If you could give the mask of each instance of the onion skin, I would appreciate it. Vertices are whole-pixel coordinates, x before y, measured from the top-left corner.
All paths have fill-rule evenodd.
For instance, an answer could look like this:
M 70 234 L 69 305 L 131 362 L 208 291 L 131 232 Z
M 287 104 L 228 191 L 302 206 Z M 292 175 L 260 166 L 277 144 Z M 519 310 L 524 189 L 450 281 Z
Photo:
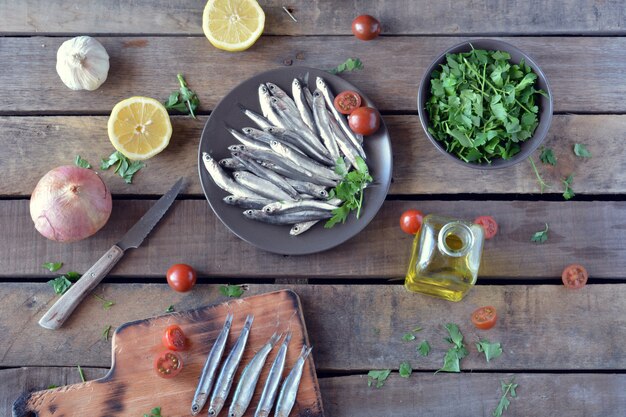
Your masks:
M 36 229 L 46 238 L 60 242 L 75 242 L 86 238 L 94 234 L 105 225 L 110 216 L 112 208 L 112 200 L 110 192 L 100 177 L 92 170 L 75 166 L 61 166 L 50 171 L 41 178 L 31 195 L 30 206 L 30 213 Z

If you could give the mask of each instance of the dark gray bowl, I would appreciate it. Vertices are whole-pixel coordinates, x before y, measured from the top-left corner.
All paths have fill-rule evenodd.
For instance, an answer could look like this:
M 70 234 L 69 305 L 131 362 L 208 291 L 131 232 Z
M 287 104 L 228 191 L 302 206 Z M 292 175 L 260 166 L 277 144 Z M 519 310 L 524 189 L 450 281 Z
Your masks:
M 420 83 L 417 100 L 419 117 L 423 128 L 428 138 L 439 151 L 451 159 L 465 166 L 478 169 L 495 169 L 509 167 L 527 158 L 545 139 L 552 120 L 553 104 L 552 93 L 547 78 L 539 66 L 526 54 L 517 48 L 503 41 L 492 39 L 472 39 L 451 47 L 438 56 L 426 71 Z M 512 63 L 519 63 L 522 57 L 537 75 L 537 86 L 548 94 L 548 99 L 540 94 L 538 102 L 539 112 L 538 117 L 539 123 L 532 137 L 521 143 L 521 151 L 510 159 L 495 159 L 490 164 L 468 163 L 447 152 L 443 144 L 438 141 L 428 132 L 429 117 L 424 105 L 431 96 L 430 85 L 431 73 L 444 63 L 446 54 L 453 54 L 470 51 L 473 45 L 474 49 L 499 50 L 509 52 Z

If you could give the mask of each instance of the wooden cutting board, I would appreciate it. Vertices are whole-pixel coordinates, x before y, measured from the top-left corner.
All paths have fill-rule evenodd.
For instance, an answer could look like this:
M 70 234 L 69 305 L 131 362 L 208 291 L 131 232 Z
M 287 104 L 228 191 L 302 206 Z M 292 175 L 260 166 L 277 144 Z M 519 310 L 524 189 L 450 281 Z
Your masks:
M 222 329 L 227 313 L 232 311 L 234 318 L 222 362 L 238 337 L 248 314 L 255 314 L 247 345 L 232 388 L 230 397 L 219 416 L 227 416 L 229 403 L 243 368 L 274 332 L 292 332 L 292 338 L 289 344 L 283 377 L 287 375 L 300 353 L 302 346 L 309 343 L 299 298 L 293 291 L 284 290 L 236 300 L 191 311 L 170 314 L 124 324 L 115 331 L 112 340 L 112 367 L 108 374 L 101 379 L 52 389 L 24 394 L 13 404 L 13 417 L 87 417 L 141 417 L 155 407 L 161 407 L 161 414 L 165 417 L 191 416 L 190 409 L 192 400 L 202 368 L 214 341 Z M 166 326 L 178 323 L 187 337 L 191 347 L 182 353 L 183 369 L 174 379 L 164 379 L 157 376 L 153 368 L 154 356 L 165 350 L 160 341 Z M 320 392 L 313 361 L 314 349 L 305 364 L 295 406 L 289 416 L 323 417 L 323 411 Z M 253 416 L 257 404 L 270 367 L 278 350 L 277 344 L 269 355 L 246 416 Z M 206 416 L 209 402 L 198 415 Z

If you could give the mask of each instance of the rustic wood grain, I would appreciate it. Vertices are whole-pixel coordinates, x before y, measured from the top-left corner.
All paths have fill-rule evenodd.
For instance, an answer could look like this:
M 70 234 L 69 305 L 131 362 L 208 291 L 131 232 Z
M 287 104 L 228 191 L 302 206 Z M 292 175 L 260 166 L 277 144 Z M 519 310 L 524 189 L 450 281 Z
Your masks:
M 203 38 L 170 37 L 114 38 L 98 38 L 110 54 L 111 66 L 107 80 L 96 92 L 71 91 L 61 82 L 55 68 L 57 49 L 66 38 L 29 37 L 0 37 L 0 93 L 5 99 L 0 102 L 0 114 L 65 114 L 69 113 L 94 114 L 108 114 L 118 101 L 134 95 L 143 95 L 165 100 L 172 91 L 178 89 L 176 74 L 183 71 L 189 84 L 199 95 L 202 111 L 213 109 L 221 98 L 242 81 L 260 72 L 289 64 L 326 69 L 334 67 L 349 57 L 359 57 L 364 65 L 364 70 L 343 76 L 367 94 L 382 111 L 417 111 L 416 100 L 419 82 L 427 67 L 445 49 L 468 38 L 444 37 L 388 37 L 379 39 L 375 43 L 359 41 L 351 37 L 263 37 L 253 47 L 241 55 L 216 50 Z M 622 76 L 622 62 L 626 62 L 626 37 L 524 37 L 520 38 L 502 38 L 528 53 L 546 73 L 553 91 L 555 112 L 625 112 L 626 79 Z
M 146 167 L 135 176 L 132 184 L 126 184 L 113 170 L 101 171 L 97 168 L 102 157 L 109 156 L 113 149 L 107 138 L 106 124 L 107 116 L 70 116 L 8 117 L 0 117 L 0 148 L 12 150 L 0 155 L 3 179 L 0 183 L 0 195 L 13 196 L 29 196 L 39 180 L 48 170 L 61 165 L 72 164 L 76 153 L 90 162 L 102 175 L 112 193 L 118 195 L 159 195 L 165 193 L 171 185 L 166 179 L 184 176 L 189 180 L 184 194 L 202 195 L 198 172 L 197 151 L 202 129 L 208 117 L 195 120 L 181 116 L 172 117 L 174 135 L 167 149 L 156 157 L 146 161 Z M 384 116 L 390 134 L 394 153 L 393 168 L 393 182 L 390 189 L 392 195 L 404 195 L 472 193 L 491 194 L 498 193 L 515 194 L 539 193 L 540 188 L 529 162 L 523 162 L 509 169 L 493 171 L 475 171 L 451 162 L 437 151 L 426 138 L 418 118 L 414 116 Z M 544 145 L 553 149 L 558 159 L 557 167 L 539 163 L 540 149 L 533 156 L 544 178 L 552 187 L 545 190 L 545 194 L 562 194 L 561 180 L 573 172 L 575 176 L 573 187 L 577 194 L 626 194 L 626 177 L 620 174 L 626 171 L 626 160 L 620 152 L 615 152 L 621 145 L 626 127 L 626 115 L 556 115 Z M 577 158 L 573 152 L 574 143 L 585 143 L 593 156 L 589 159 Z M 25 170 L 25 159 L 31 168 Z
M 300 296 L 303 313 L 318 372 L 366 371 L 370 369 L 398 369 L 400 362 L 409 361 L 414 369 L 433 372 L 441 367 L 448 343 L 443 340 L 448 334 L 442 325 L 451 321 L 459 325 L 470 353 L 461 363 L 461 369 L 468 372 L 510 370 L 524 371 L 587 370 L 626 371 L 626 347 L 622 330 L 626 324 L 626 284 L 588 285 L 580 291 L 569 290 L 560 285 L 476 286 L 463 302 L 455 303 L 408 292 L 401 285 L 371 286 L 345 285 L 284 285 L 250 284 L 245 296 L 289 288 Z M 111 341 L 102 340 L 103 329 L 110 325 L 114 329 L 126 322 L 162 314 L 170 304 L 179 312 L 225 301 L 217 284 L 210 284 L 211 279 L 202 279 L 190 293 L 174 293 L 166 284 L 102 284 L 94 293 L 117 304 L 105 311 L 100 300 L 89 296 L 62 329 L 52 332 L 39 327 L 36 322 L 56 297 L 48 285 L 41 283 L 5 283 L 0 288 L 4 311 L 12 311 L 11 318 L 1 324 L 4 337 L 0 339 L 0 366 L 81 366 L 111 367 Z M 490 331 L 477 331 L 470 322 L 471 311 L 482 305 L 493 305 L 498 311 L 498 324 Z M 504 354 L 488 363 L 474 346 L 479 336 L 502 344 Z M 432 348 L 428 357 L 420 357 L 415 348 L 426 339 Z M 423 327 L 412 342 L 403 341 L 402 336 L 417 326 Z
M 452 33 L 563 34 L 606 33 L 624 34 L 624 10 L 617 1 L 597 1 L 585 0 L 562 2 L 538 2 L 512 1 L 505 4 L 494 2 L 457 1 L 453 3 L 424 0 L 388 0 L 382 3 L 372 0 L 359 1 L 358 5 L 342 2 L 296 0 L 290 1 L 266 0 L 260 2 L 266 15 L 265 34 L 306 35 L 333 34 L 351 35 L 350 24 L 357 15 L 365 13 L 374 15 L 382 22 L 383 34 L 448 34 Z M 180 1 L 118 2 L 113 6 L 93 0 L 83 1 L 78 5 L 74 2 L 63 0 L 53 2 L 9 0 L 3 2 L 4 13 L 0 16 L 1 32 L 12 34 L 48 33 L 53 34 L 81 33 L 170 34 L 189 34 L 202 35 L 201 22 L 205 1 Z M 294 23 L 282 9 L 286 5 L 299 22 Z
M 212 345 L 221 331 L 227 314 L 231 312 L 234 316 L 225 352 L 230 351 L 238 338 L 247 316 L 252 315 L 254 320 L 235 380 L 239 382 L 244 367 L 273 335 L 291 332 L 292 336 L 286 358 L 285 376 L 297 360 L 303 346 L 310 346 L 308 339 L 298 296 L 290 291 L 277 291 L 191 311 L 169 314 L 125 324 L 116 329 L 111 342 L 113 354 L 111 372 L 103 379 L 56 389 L 36 392 L 24 399 L 24 403 L 15 417 L 26 417 L 34 413 L 41 417 L 68 414 L 79 409 L 82 415 L 96 415 L 104 410 L 132 415 L 139 415 L 154 406 L 154 393 L 159 391 L 159 403 L 169 417 L 189 416 L 190 406 L 204 363 Z M 156 377 L 153 367 L 154 357 L 165 350 L 160 340 L 165 328 L 172 323 L 179 325 L 187 338 L 188 348 L 180 353 L 184 369 L 173 380 Z M 298 416 L 323 417 L 323 410 L 312 355 L 305 363 L 298 391 L 298 397 L 292 413 Z M 252 416 L 259 401 L 263 385 L 259 383 L 255 389 L 251 405 L 245 415 Z M 272 349 L 259 379 L 265 381 L 278 349 Z M 231 402 L 227 401 L 223 408 L 228 409 Z M 87 395 L 90 399 L 89 403 L 84 401 Z
M 171 264 L 181 262 L 194 266 L 202 277 L 276 278 L 401 278 L 405 276 L 413 237 L 403 233 L 397 224 L 400 214 L 409 208 L 472 220 L 480 215 L 494 215 L 500 226 L 498 235 L 485 244 L 479 279 L 559 278 L 565 265 L 575 262 L 585 265 L 591 277 L 607 279 L 624 278 L 626 269 L 626 242 L 624 238 L 626 202 L 420 201 L 388 201 L 370 224 L 355 237 L 334 249 L 307 256 L 284 256 L 267 253 L 241 240 L 229 231 L 213 213 L 205 200 L 179 200 L 139 248 L 128 251 L 108 277 L 162 278 Z M 153 202 L 145 200 L 116 200 L 108 224 L 94 236 L 84 241 L 66 244 L 50 241 L 38 234 L 30 218 L 27 200 L 0 200 L 0 225 L 4 242 L 11 242 L 0 247 L 1 270 L 0 277 L 23 279 L 43 275 L 41 263 L 51 261 L 62 261 L 73 270 L 84 272 L 146 212 Z M 534 232 L 542 230 L 546 221 L 550 225 L 549 240 L 543 244 L 532 243 L 530 239 Z M 287 239 L 289 227 L 284 227 Z

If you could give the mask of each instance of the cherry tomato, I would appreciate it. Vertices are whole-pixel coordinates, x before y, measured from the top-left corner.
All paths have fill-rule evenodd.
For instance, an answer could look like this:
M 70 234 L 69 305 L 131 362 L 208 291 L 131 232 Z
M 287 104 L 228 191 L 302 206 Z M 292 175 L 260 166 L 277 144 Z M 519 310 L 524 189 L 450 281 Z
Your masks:
M 350 128 L 356 133 L 364 135 L 370 135 L 374 133 L 379 129 L 380 123 L 380 116 L 377 110 L 371 107 L 360 107 L 356 109 L 349 115 L 348 120 Z
M 483 227 L 485 234 L 485 239 L 490 239 L 494 237 L 497 233 L 498 229 L 498 225 L 495 219 L 491 216 L 478 216 L 474 221 L 474 223 L 479 225 Z
M 177 325 L 169 325 L 166 329 L 162 337 L 162 342 L 165 347 L 170 350 L 180 351 L 186 349 L 187 345 L 185 336 L 181 328 Z
M 495 308 L 491 306 L 485 306 L 477 309 L 472 313 L 471 320 L 474 325 L 479 329 L 486 330 L 492 328 L 496 323 L 497 317 Z
M 400 226 L 402 230 L 406 233 L 415 235 L 420 229 L 422 224 L 423 214 L 420 210 L 410 209 L 401 214 L 400 220 Z
M 167 281 L 171 288 L 179 292 L 186 292 L 192 289 L 196 282 L 197 276 L 196 272 L 191 266 L 184 264 L 175 264 L 169 268 L 166 274 Z
M 154 362 L 154 367 L 155 371 L 160 377 L 165 378 L 172 378 L 176 376 L 182 370 L 183 364 L 181 357 L 177 352 L 171 351 L 167 351 L 156 355 Z
M 358 39 L 362 40 L 367 41 L 371 40 L 375 38 L 380 34 L 381 28 L 380 22 L 375 18 L 369 15 L 361 15 L 353 20 L 352 25 L 352 32 Z
M 361 106 L 362 100 L 359 94 L 353 91 L 344 91 L 337 95 L 334 100 L 334 107 L 341 113 L 347 115 L 351 113 L 357 108 Z
M 567 288 L 576 289 L 581 288 L 586 285 L 588 278 L 588 273 L 586 269 L 581 265 L 577 264 L 573 264 L 566 266 L 562 273 L 562 279 L 563 283 Z

